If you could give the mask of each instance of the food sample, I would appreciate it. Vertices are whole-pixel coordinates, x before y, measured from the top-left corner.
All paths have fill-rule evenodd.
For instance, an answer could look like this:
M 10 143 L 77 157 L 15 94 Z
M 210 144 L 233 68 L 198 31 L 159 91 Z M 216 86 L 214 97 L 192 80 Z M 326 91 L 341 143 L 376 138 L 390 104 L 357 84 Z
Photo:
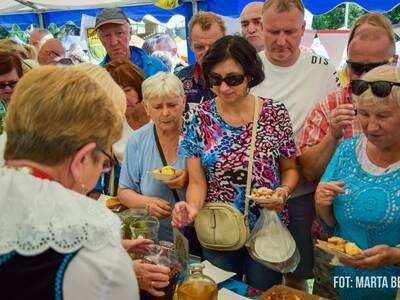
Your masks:
M 301 300 L 298 296 L 290 292 L 281 291 L 277 292 L 275 291 L 268 295 L 262 300 Z
M 174 175 L 175 173 L 175 168 L 171 166 L 163 166 L 165 167 L 161 168 L 161 174 L 168 175 Z
M 339 237 L 333 236 L 335 237 L 328 238 L 328 240 L 327 247 L 336 251 L 337 251 L 353 256 L 361 255 L 363 251 L 354 243 L 353 242 L 349 242 Z
M 345 251 L 348 255 L 353 256 L 361 255 L 363 251 L 354 243 L 350 242 L 348 242 L 345 246 Z
M 121 204 L 117 197 L 111 197 L 106 200 L 106 207 L 110 209 L 114 209 L 121 205 Z
M 279 198 L 278 193 L 275 191 L 271 189 L 264 187 L 260 187 L 262 188 L 253 189 L 251 193 L 251 196 L 257 198 Z

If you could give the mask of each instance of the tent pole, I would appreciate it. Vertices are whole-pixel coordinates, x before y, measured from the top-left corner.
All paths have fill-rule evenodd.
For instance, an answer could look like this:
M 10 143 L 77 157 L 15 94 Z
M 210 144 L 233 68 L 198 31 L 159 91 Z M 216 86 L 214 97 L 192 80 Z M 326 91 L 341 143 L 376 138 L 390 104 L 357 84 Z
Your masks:
M 346 2 L 345 5 L 345 15 L 344 26 L 345 28 L 349 28 L 348 24 L 349 16 L 349 2 Z
M 198 13 L 198 5 L 197 0 L 191 0 L 192 4 L 192 15 L 194 15 Z
M 41 28 L 45 28 L 45 25 L 44 16 L 42 12 L 37 12 L 37 15 L 39 23 L 39 27 Z

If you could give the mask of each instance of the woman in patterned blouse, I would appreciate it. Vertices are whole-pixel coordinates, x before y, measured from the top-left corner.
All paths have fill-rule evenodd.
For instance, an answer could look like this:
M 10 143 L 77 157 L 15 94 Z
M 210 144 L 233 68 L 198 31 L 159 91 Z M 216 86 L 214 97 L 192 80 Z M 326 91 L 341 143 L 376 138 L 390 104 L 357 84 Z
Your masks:
M 366 249 L 361 259 L 356 261 L 341 261 L 347 266 L 335 268 L 332 276 L 347 276 L 353 284 L 339 290 L 340 299 L 395 299 L 397 285 L 390 284 L 394 278 L 400 278 L 400 250 L 395 248 L 400 244 L 400 118 L 400 69 L 386 65 L 374 69 L 362 77 L 362 80 L 352 80 L 351 85 L 357 107 L 357 115 L 364 133 L 346 140 L 338 147 L 323 176 L 316 192 L 316 209 L 323 222 L 324 228 L 329 234 L 341 237 L 349 241 L 354 242 L 362 249 Z M 370 280 L 380 277 L 380 284 L 356 286 L 356 279 Z
M 243 212 L 244 208 L 249 149 L 252 132 L 255 101 L 259 101 L 260 113 L 259 120 L 256 128 L 257 132 L 252 179 L 252 188 L 266 187 L 277 190 L 283 199 L 282 203 L 275 205 L 268 204 L 258 205 L 251 201 L 249 215 L 250 227 L 253 227 L 259 215 L 260 206 L 279 212 L 283 222 L 287 224 L 287 210 L 284 204 L 297 183 L 298 179 L 295 157 L 296 148 L 293 139 L 292 128 L 288 113 L 283 104 L 269 99 L 257 98 L 248 92 L 250 88 L 260 83 L 264 78 L 261 62 L 254 48 L 243 38 L 236 36 L 227 36 L 217 41 L 209 50 L 204 59 L 202 67 L 206 82 L 217 97 L 205 102 L 186 115 L 180 152 L 186 157 L 189 176 L 186 202 L 180 202 L 174 207 L 173 218 L 174 226 L 181 227 L 193 221 L 205 202 L 229 202 Z M 234 251 L 217 251 L 203 248 L 204 258 L 221 268 L 238 273 L 237 277 L 241 279 L 244 273 L 247 277 L 248 283 L 257 288 L 266 289 L 282 280 L 281 274 L 268 269 L 251 259 L 245 248 Z

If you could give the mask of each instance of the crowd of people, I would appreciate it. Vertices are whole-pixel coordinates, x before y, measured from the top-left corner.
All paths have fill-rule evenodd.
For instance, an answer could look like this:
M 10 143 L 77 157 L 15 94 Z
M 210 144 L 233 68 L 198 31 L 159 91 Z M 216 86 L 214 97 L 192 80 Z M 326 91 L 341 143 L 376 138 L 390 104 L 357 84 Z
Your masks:
M 400 69 L 391 64 L 395 51 L 395 40 L 392 25 L 381 13 L 367 13 L 358 19 L 351 30 L 347 47 L 346 73 L 350 81 L 347 86 L 339 86 L 335 69 L 328 59 L 301 48 L 300 43 L 305 29 L 304 8 L 302 0 L 270 0 L 265 2 L 252 2 L 244 7 L 240 16 L 242 37 L 225 35 L 225 26 L 222 18 L 211 12 L 201 12 L 193 16 L 189 23 L 188 39 L 196 60 L 191 66 L 180 62 L 173 39 L 163 34 L 154 36 L 140 48 L 130 45 L 131 31 L 128 18 L 121 9 L 106 8 L 97 15 L 95 28 L 107 54 L 99 66 L 68 57 L 61 43 L 44 29 L 36 29 L 30 34 L 29 45 L 20 45 L 10 40 L 0 41 L 0 276 L 4 298 L 109 299 L 139 299 L 139 289 L 158 297 L 164 295 L 160 289 L 168 285 L 170 268 L 131 259 L 128 253 L 143 254 L 153 242 L 147 239 L 121 240 L 119 218 L 96 200 L 103 194 L 114 196 L 127 208 L 148 207 L 149 214 L 160 221 L 159 240 L 173 241 L 172 227 L 181 228 L 190 242 L 190 252 L 225 270 L 236 273 L 235 278 L 263 291 L 279 283 L 302 290 L 307 290 L 307 280 L 314 278 L 314 294 L 331 299 L 396 299 L 397 285 L 357 288 L 351 285 L 337 287 L 334 278 L 385 278 L 389 283 L 400 276 Z M 197 220 L 205 206 L 211 203 L 226 203 L 244 215 L 249 231 L 255 228 L 263 209 L 274 211 L 294 239 L 301 260 L 292 272 L 283 274 L 270 268 L 250 255 L 246 246 L 228 250 L 207 245 L 198 234 L 210 229 L 198 226 Z M 332 235 L 356 243 L 363 251 L 357 260 L 341 259 L 338 267 L 331 265 L 332 255 L 315 246 L 316 239 L 326 239 Z M 268 188 L 274 191 L 279 202 L 259 203 L 248 198 L 249 189 Z M 171 166 L 176 170 L 174 179 L 159 181 L 149 175 L 154 169 Z

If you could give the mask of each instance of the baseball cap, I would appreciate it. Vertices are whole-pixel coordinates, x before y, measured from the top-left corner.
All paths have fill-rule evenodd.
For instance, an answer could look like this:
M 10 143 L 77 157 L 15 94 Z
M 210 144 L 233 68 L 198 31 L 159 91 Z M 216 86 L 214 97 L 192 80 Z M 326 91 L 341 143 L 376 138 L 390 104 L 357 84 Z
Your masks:
M 105 24 L 122 24 L 129 23 L 128 17 L 127 16 L 121 9 L 117 8 L 104 8 L 96 17 L 95 28 L 96 30 L 101 26 Z

